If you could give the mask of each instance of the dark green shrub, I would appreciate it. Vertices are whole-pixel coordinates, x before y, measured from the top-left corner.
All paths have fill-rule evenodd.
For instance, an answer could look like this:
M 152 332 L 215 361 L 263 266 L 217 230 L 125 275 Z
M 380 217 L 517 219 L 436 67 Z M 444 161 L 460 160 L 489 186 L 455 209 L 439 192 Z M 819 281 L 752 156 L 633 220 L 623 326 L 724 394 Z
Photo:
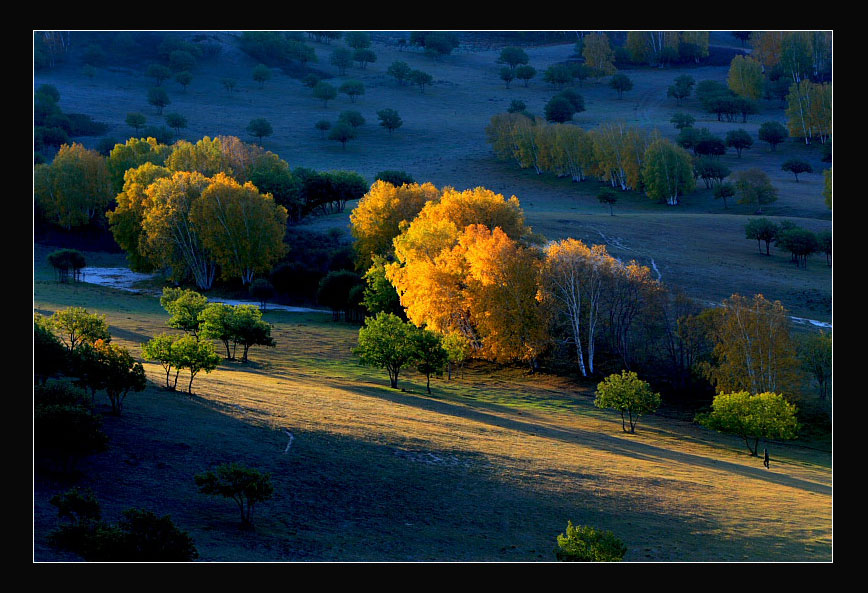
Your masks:
M 399 187 L 405 184 L 411 184 L 415 183 L 415 179 L 408 173 L 402 170 L 385 170 L 378 172 L 375 176 L 375 181 L 380 180 L 391 184 L 397 187 Z
M 274 490 L 270 480 L 270 474 L 261 472 L 253 468 L 249 468 L 236 463 L 218 465 L 215 470 L 196 475 L 193 479 L 203 494 L 219 496 L 233 499 L 239 507 L 243 526 L 252 527 L 252 515 L 255 505 L 272 497 Z

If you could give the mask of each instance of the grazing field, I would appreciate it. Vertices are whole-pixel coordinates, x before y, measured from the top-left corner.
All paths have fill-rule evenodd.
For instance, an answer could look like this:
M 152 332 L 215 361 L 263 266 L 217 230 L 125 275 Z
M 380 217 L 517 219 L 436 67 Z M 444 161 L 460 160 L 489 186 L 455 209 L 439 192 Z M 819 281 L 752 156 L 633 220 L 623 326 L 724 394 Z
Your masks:
M 219 57 L 201 61 L 187 90 L 165 81 L 172 102 L 164 111 L 184 114 L 189 122 L 181 136 L 194 141 L 205 135 L 236 135 L 250 141 L 244 129 L 252 119 L 263 117 L 272 123 L 275 132 L 262 143 L 294 167 L 355 170 L 371 180 L 379 170 L 404 169 L 420 181 L 461 189 L 480 186 L 520 199 L 530 225 L 551 240 L 570 236 L 596 243 L 606 242 L 613 255 L 654 267 L 664 282 L 682 287 L 688 295 L 716 303 L 736 292 L 780 300 L 795 316 L 831 322 L 831 271 L 821 253 L 809 259 L 807 269 L 795 269 L 786 254 L 759 255 L 753 242 L 745 239 L 743 227 L 755 209 L 733 204 L 727 210 L 705 188 L 687 196 L 677 208 L 658 204 L 635 192 L 620 194 L 614 217 L 595 198 L 602 185 L 592 180 L 578 184 L 496 161 L 485 139 L 485 127 L 493 114 L 504 112 L 514 98 L 524 100 L 530 113 L 542 114 L 545 103 L 556 91 L 540 80 L 545 67 L 573 57 L 573 44 L 527 48 L 531 63 L 539 73 L 528 88 L 515 81 L 508 90 L 498 76 L 497 49 L 459 52 L 438 60 L 385 43 L 387 36 L 375 36 L 376 61 L 363 69 L 353 66 L 340 78 L 328 60 L 334 45 L 311 42 L 320 61 L 313 66 L 337 86 L 344 80 L 361 79 L 367 91 L 353 103 L 343 94 L 324 107 L 299 80 L 277 71 L 262 89 L 250 76 L 256 62 L 236 49 L 231 32 L 212 35 L 223 45 Z M 713 114 L 703 113 L 694 97 L 678 108 L 665 92 L 676 76 L 685 72 L 696 79 L 726 81 L 727 67 L 625 70 L 635 86 L 620 99 L 605 83 L 588 83 L 577 89 L 585 98 L 586 111 L 575 115 L 575 123 L 588 129 L 613 119 L 657 129 L 671 139 L 676 131 L 669 121 L 674 112 L 683 111 L 696 116 L 696 125 L 722 136 L 729 130 L 743 128 L 752 134 L 756 143 L 739 158 L 730 153 L 720 159 L 734 171 L 757 166 L 766 171 L 779 191 L 779 199 L 762 213 L 777 221 L 787 219 L 813 231 L 831 229 L 831 214 L 822 201 L 822 164 L 818 147 L 788 141 L 773 152 L 755 138 L 760 123 L 772 120 L 785 123 L 785 116 L 777 101 L 762 101 L 760 114 L 750 116 L 748 122 L 718 122 Z M 134 133 L 123 121 L 129 111 L 146 113 L 149 125 L 162 125 L 162 119 L 145 100 L 151 82 L 140 69 L 114 67 L 99 69 L 93 79 L 85 78 L 76 62 L 36 75 L 36 84 L 51 83 L 60 91 L 63 111 L 87 114 L 110 125 L 107 135 L 122 141 Z M 344 150 L 339 143 L 323 139 L 313 123 L 322 119 L 334 122 L 342 110 L 359 110 L 368 122 Z M 395 59 L 432 74 L 435 82 L 422 93 L 416 87 L 400 86 L 385 71 Z M 796 156 L 810 161 L 816 173 L 804 175 L 798 183 L 779 167 L 785 160 Z M 351 202 L 343 214 L 309 219 L 304 224 L 312 228 L 348 228 Z M 391 135 L 377 124 L 377 110 L 397 108 L 405 124 Z M 711 43 L 739 48 L 739 41 L 718 31 Z M 238 79 L 238 90 L 230 94 L 220 84 L 225 77 Z M 98 138 L 83 138 L 85 145 L 94 146 Z
M 480 365 L 466 369 L 463 378 L 433 380 L 433 395 L 425 394 L 423 378 L 410 371 L 400 379 L 401 390 L 390 389 L 384 372 L 358 366 L 351 352 L 359 327 L 330 320 L 330 315 L 267 312 L 278 347 L 252 349 L 250 364 L 224 363 L 213 373 L 196 377 L 193 396 L 160 389 L 164 376 L 159 365 L 145 363 L 150 387 L 128 397 L 122 417 L 105 417 L 111 448 L 80 463 L 79 485 L 93 488 L 108 520 L 116 520 L 122 510 L 134 505 L 172 516 L 174 522 L 193 536 L 202 560 L 246 561 L 285 560 L 467 560 L 512 561 L 554 560 L 555 538 L 570 520 L 612 530 L 628 545 L 627 561 L 757 561 L 832 560 L 832 477 L 830 448 L 821 443 L 770 444 L 771 470 L 749 456 L 737 438 L 710 432 L 691 423 L 655 415 L 641 420 L 635 435 L 622 434 L 618 416 L 592 407 L 592 387 L 553 377 L 526 377 L 519 371 Z M 34 309 L 44 314 L 75 305 L 106 315 L 113 339 L 140 357 L 140 344 L 166 328 L 167 316 L 155 298 L 91 285 L 56 283 L 44 260 L 49 248 L 35 246 Z M 256 507 L 254 531 L 241 531 L 234 503 L 198 494 L 192 475 L 232 460 L 272 473 L 276 497 Z M 48 547 L 46 534 L 58 524 L 49 498 L 72 484 L 40 471 L 34 487 L 34 559 L 74 560 Z M 87 253 L 89 263 L 120 266 L 123 256 Z M 287 455 L 285 429 L 296 438 Z M 107 412 L 107 401 L 99 394 L 99 409 Z

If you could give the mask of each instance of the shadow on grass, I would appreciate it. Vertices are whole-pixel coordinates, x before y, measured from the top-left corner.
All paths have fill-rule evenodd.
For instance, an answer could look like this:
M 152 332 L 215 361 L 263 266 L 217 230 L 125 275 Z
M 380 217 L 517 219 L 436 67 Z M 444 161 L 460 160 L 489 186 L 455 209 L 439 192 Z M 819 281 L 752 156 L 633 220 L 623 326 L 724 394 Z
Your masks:
M 779 535 L 711 537 L 722 529 L 713 518 L 678 515 L 672 505 L 649 505 L 638 482 L 635 496 L 601 494 L 594 484 L 602 477 L 563 473 L 568 492 L 554 492 L 538 487 L 533 476 L 517 477 L 484 455 L 454 451 L 428 450 L 416 443 L 381 441 L 375 434 L 363 439 L 317 430 L 292 429 L 296 439 L 288 455 L 283 453 L 287 439 L 282 432 L 222 411 L 205 397 L 167 392 L 152 386 L 128 401 L 123 416 L 106 420 L 111 449 L 83 461 L 81 486 L 93 488 L 108 520 L 114 520 L 123 509 L 136 506 L 171 515 L 174 522 L 192 535 L 203 560 L 274 561 L 320 560 L 331 561 L 552 561 L 556 535 L 564 531 L 567 520 L 613 530 L 628 546 L 627 560 L 772 560 L 825 558 L 829 553 L 827 545 L 806 549 L 803 543 Z M 203 495 L 197 492 L 192 476 L 232 460 L 272 474 L 275 497 L 258 505 L 254 514 L 255 531 L 243 531 L 233 502 Z M 56 512 L 46 501 L 61 488 L 48 477 L 37 476 L 34 497 L 34 532 L 41 561 L 53 559 L 44 542 L 48 532 L 57 525 Z M 449 414 L 455 406 L 438 402 L 418 402 Z M 473 412 L 475 419 L 501 422 L 488 414 Z M 508 421 L 507 426 L 528 430 L 521 422 Z M 404 403 L 414 400 L 398 393 L 395 402 Z
M 728 472 L 781 485 L 826 495 L 832 495 L 832 487 L 776 473 L 759 467 L 755 468 L 689 453 L 682 453 L 635 440 L 642 436 L 624 437 L 578 429 L 562 429 L 492 414 L 485 411 L 395 390 L 373 386 L 369 387 L 342 382 L 341 388 L 364 395 L 385 399 L 394 403 L 413 406 L 431 412 L 464 418 L 505 429 L 521 432 L 529 435 L 550 438 L 570 443 L 580 443 L 618 454 L 648 461 L 660 461 L 664 460 Z M 515 410 L 494 404 L 473 402 L 479 406 L 515 415 Z

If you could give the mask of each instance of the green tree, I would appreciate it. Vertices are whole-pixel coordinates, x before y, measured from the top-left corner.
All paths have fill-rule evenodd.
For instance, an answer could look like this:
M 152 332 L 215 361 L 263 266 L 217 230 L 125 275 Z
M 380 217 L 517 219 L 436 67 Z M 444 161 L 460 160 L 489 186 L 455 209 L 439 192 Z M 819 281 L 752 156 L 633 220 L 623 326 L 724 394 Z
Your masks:
M 784 126 L 777 122 L 765 122 L 760 127 L 758 131 L 758 138 L 762 141 L 768 143 L 771 147 L 772 152 L 776 150 L 776 146 L 784 141 L 789 135 L 787 130 Z
M 271 79 L 272 73 L 270 68 L 263 64 L 259 64 L 254 68 L 252 72 L 252 76 L 253 80 L 259 83 L 261 89 L 264 87 L 264 83 Z
M 394 61 L 389 67 L 386 72 L 386 74 L 396 79 L 400 87 L 404 85 L 405 81 L 409 80 L 409 76 L 412 70 L 412 69 L 405 61 Z
M 609 84 L 610 87 L 617 91 L 619 99 L 621 99 L 624 92 L 631 90 L 633 87 L 633 83 L 631 79 L 622 73 L 617 73 L 611 77 Z
M 237 85 L 237 80 L 230 78 L 222 78 L 221 81 L 222 86 L 226 89 L 228 94 L 231 94 L 236 89 Z
M 353 60 L 359 63 L 359 65 L 362 69 L 366 69 L 367 64 L 376 62 L 377 58 L 376 53 L 369 49 L 358 49 L 353 52 Z
M 154 79 L 158 87 L 161 86 L 162 82 L 172 76 L 172 72 L 168 67 L 157 64 L 150 64 L 146 70 L 146 76 Z
M 668 88 L 667 95 L 676 99 L 677 105 L 681 105 L 683 101 L 689 97 L 695 84 L 695 81 L 691 75 L 681 75 L 675 79 L 674 84 Z
M 361 31 L 349 31 L 344 33 L 344 42 L 350 47 L 354 49 L 365 49 L 371 46 L 371 38 L 369 33 Z
M 350 125 L 343 122 L 338 122 L 332 129 L 328 136 L 329 140 L 340 141 L 344 150 L 348 141 L 354 139 L 356 135 L 355 129 Z
M 442 344 L 442 338 L 438 333 L 425 329 L 420 329 L 414 334 L 416 367 L 418 371 L 426 376 L 426 388 L 428 393 L 431 394 L 430 385 L 430 378 L 431 374 L 441 375 L 448 359 L 448 355 Z
M 727 200 L 736 195 L 736 187 L 731 183 L 721 183 L 715 186 L 713 193 L 715 199 L 723 199 L 725 209 L 728 209 L 728 205 Z
M 256 505 L 272 498 L 274 491 L 270 474 L 235 463 L 219 464 L 214 470 L 195 475 L 194 480 L 201 493 L 208 495 L 219 496 L 233 499 L 238 506 L 241 516 L 242 525 L 248 528 L 252 527 L 252 515 Z
M 529 81 L 536 76 L 537 72 L 535 68 L 529 65 L 519 65 L 515 70 L 515 77 L 518 79 L 523 81 L 526 88 L 529 86 Z
M 251 297 L 259 302 L 260 306 L 260 310 L 265 312 L 268 300 L 274 297 L 275 293 L 274 287 L 270 281 L 264 278 L 257 278 L 251 282 L 249 289 L 249 293 Z
M 813 168 L 809 162 L 799 159 L 787 159 L 782 165 L 780 169 L 793 173 L 798 184 L 798 175 L 801 173 L 813 173 Z
M 736 149 L 738 157 L 741 158 L 742 152 L 743 150 L 748 149 L 753 145 L 753 140 L 749 133 L 742 129 L 728 131 L 725 138 L 725 143 L 727 147 L 731 147 Z
M 782 396 L 771 392 L 765 392 L 753 395 L 746 391 L 730 393 L 721 393 L 714 398 L 711 413 L 697 416 L 697 421 L 705 427 L 722 432 L 735 434 L 743 438 L 751 456 L 757 457 L 759 439 L 789 440 L 796 438 L 799 428 L 796 416 L 797 408 Z
M 430 86 L 433 82 L 433 77 L 431 74 L 418 70 L 413 69 L 409 74 L 408 79 L 410 83 L 419 86 L 420 92 L 424 94 L 424 90 L 425 86 Z
M 179 336 L 164 333 L 156 336 L 142 345 L 142 355 L 145 360 L 158 362 L 166 373 L 166 389 L 175 390 L 180 369 L 177 367 L 174 379 L 174 384 L 170 384 L 170 379 L 171 371 L 174 367 L 176 359 L 173 349 L 173 345 Z
M 364 94 L 365 90 L 364 84 L 360 81 L 356 80 L 347 80 L 339 88 L 339 92 L 343 93 L 350 97 L 352 103 L 356 103 L 356 98 Z
M 353 58 L 352 52 L 348 49 L 343 47 L 339 47 L 334 49 L 329 59 L 330 63 L 338 69 L 340 75 L 342 76 L 346 73 L 346 69 L 352 64 Z
M 598 384 L 594 403 L 596 407 L 614 409 L 620 413 L 622 421 L 622 428 L 623 432 L 635 433 L 635 427 L 640 416 L 652 413 L 659 407 L 661 401 L 659 393 L 653 392 L 647 382 L 640 380 L 637 373 L 625 370 L 618 374 L 610 375 Z M 625 422 L 628 418 L 630 427 L 628 432 Z
M 796 227 L 780 230 L 776 238 L 776 246 L 792 254 L 792 259 L 801 267 L 807 268 L 807 257 L 821 250 L 819 242 L 816 234 L 808 230 Z
M 676 129 L 681 130 L 685 128 L 692 128 L 695 122 L 695 118 L 691 115 L 679 112 L 673 115 L 670 121 Z
M 251 305 L 239 305 L 234 307 L 232 322 L 233 338 L 243 349 L 241 363 L 248 363 L 248 354 L 250 347 L 257 345 L 269 347 L 275 347 L 275 342 L 271 335 L 271 325 L 262 319 L 262 312 L 258 307 Z
M 187 127 L 187 118 L 177 113 L 171 113 L 166 115 L 166 121 L 167 125 L 175 130 L 176 134 L 180 134 L 180 130 Z
M 70 353 L 84 343 L 92 344 L 99 340 L 110 341 L 111 337 L 105 315 L 90 313 L 85 309 L 80 307 L 72 307 L 57 311 L 50 317 L 48 321 L 53 329 L 59 333 L 59 338 Z
M 216 354 L 213 344 L 208 341 L 200 341 L 189 335 L 180 338 L 173 344 L 172 349 L 175 360 L 175 366 L 180 369 L 188 369 L 190 373 L 190 379 L 188 385 L 188 394 L 192 394 L 192 384 L 196 375 L 203 371 L 207 374 L 217 368 L 221 358 Z
M 247 132 L 253 136 L 258 138 L 260 146 L 262 145 L 262 138 L 272 135 L 273 129 L 269 121 L 264 118 L 257 118 L 252 120 L 251 120 L 247 127 Z
M 471 353 L 471 347 L 466 338 L 457 332 L 451 332 L 442 337 L 442 346 L 447 355 L 447 367 L 448 379 L 451 380 L 453 366 L 462 369 L 465 362 Z
M 157 108 L 158 110 L 158 114 L 162 115 L 163 109 L 171 103 L 167 93 L 162 87 L 155 87 L 148 90 L 148 103 Z
M 613 207 L 616 202 L 618 198 L 616 192 L 608 188 L 604 188 L 597 196 L 600 203 L 609 205 L 610 211 L 610 216 L 613 216 Z
M 396 110 L 389 108 L 387 109 L 379 110 L 377 114 L 381 126 L 385 128 L 389 131 L 390 136 L 394 130 L 399 128 L 404 123 Z
M 236 337 L 234 324 L 235 316 L 235 307 L 224 303 L 208 303 L 198 316 L 202 338 L 222 341 L 226 350 L 226 360 L 232 360 L 235 356 Z M 230 342 L 232 346 L 230 351 Z
M 337 95 L 337 89 L 327 82 L 321 81 L 313 89 L 313 96 L 318 99 L 323 101 L 323 106 L 326 107 L 329 100 L 333 100 Z
M 161 306 L 169 313 L 170 317 L 168 324 L 171 328 L 179 329 L 198 339 L 199 328 L 200 324 L 199 316 L 208 303 L 208 298 L 195 291 L 178 288 L 164 287 L 160 300 Z
M 193 77 L 192 73 L 188 71 L 182 71 L 175 74 L 175 81 L 180 84 L 185 92 L 187 88 L 192 81 Z
M 560 534 L 557 538 L 558 547 L 555 551 L 556 556 L 559 561 L 570 562 L 618 562 L 622 560 L 627 551 L 626 545 L 610 531 L 600 530 L 590 526 L 573 526 L 569 520 L 565 534 Z
M 146 123 L 146 119 L 144 115 L 140 113 L 128 113 L 126 117 L 125 122 L 128 126 L 133 127 L 137 133 Z
M 365 319 L 365 325 L 359 330 L 358 345 L 353 351 L 358 357 L 363 365 L 386 369 L 388 373 L 391 387 L 397 389 L 400 370 L 405 366 L 412 363 L 416 360 L 416 350 L 415 335 L 418 330 L 412 324 L 403 321 L 394 314 L 380 312 L 376 317 Z
M 338 118 L 338 122 L 350 125 L 351 127 L 356 128 L 361 127 L 366 121 L 360 112 L 353 110 L 342 111 Z
M 507 90 L 509 89 L 510 83 L 515 77 L 515 72 L 512 68 L 506 67 L 500 68 L 499 74 L 500 78 L 505 82 Z
M 67 282 L 71 273 L 73 281 L 79 281 L 81 270 L 86 267 L 86 260 L 83 254 L 77 250 L 71 249 L 61 249 L 50 253 L 47 259 L 49 263 L 54 269 L 57 275 L 59 282 L 63 283 Z
M 772 184 L 767 174 L 759 168 L 753 168 L 739 171 L 735 175 L 735 187 L 739 197 L 738 203 L 742 204 L 755 205 L 761 210 L 762 206 L 774 202 L 777 198 L 777 190 Z
M 518 66 L 524 64 L 528 64 L 529 58 L 525 51 L 517 47 L 511 46 L 502 49 L 499 56 L 495 62 L 499 64 L 506 64 L 509 68 L 513 70 Z
M 38 313 L 34 313 L 33 358 L 34 383 L 45 384 L 47 379 L 65 370 L 67 366 L 67 350 L 55 335 L 49 319 Z
M 140 363 L 135 361 L 130 353 L 125 347 L 107 343 L 99 339 L 94 346 L 99 362 L 102 379 L 102 387 L 105 389 L 111 403 L 112 414 L 120 416 L 124 401 L 129 391 L 140 392 L 145 389 L 147 382 L 143 367 Z
M 559 123 L 563 123 L 571 120 L 575 112 L 575 107 L 567 98 L 557 95 L 547 102 L 544 109 L 546 120 L 552 122 Z

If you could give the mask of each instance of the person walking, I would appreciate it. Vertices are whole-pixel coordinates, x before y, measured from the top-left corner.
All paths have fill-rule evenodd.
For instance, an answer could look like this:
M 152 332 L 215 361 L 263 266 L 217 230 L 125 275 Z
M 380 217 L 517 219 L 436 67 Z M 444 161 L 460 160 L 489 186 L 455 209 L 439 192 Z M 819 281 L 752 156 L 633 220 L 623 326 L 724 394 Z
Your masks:
M 768 450 L 765 447 L 764 452 L 764 459 L 763 463 L 766 468 L 767 469 L 771 468 L 770 467 Z

